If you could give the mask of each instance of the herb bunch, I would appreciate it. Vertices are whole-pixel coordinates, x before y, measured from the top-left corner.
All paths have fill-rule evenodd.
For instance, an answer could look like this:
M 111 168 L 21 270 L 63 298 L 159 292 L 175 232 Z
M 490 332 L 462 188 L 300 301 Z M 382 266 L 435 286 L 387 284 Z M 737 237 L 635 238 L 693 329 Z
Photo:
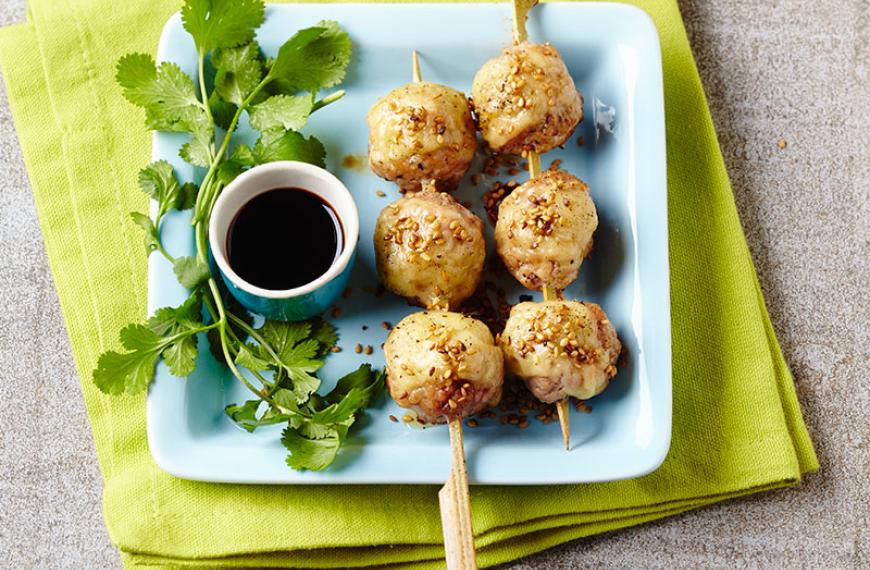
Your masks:
M 280 48 L 275 58 L 265 59 L 254 37 L 264 18 L 263 0 L 186 0 L 181 11 L 184 28 L 192 36 L 197 52 L 197 77 L 192 79 L 173 62 L 156 63 L 149 54 L 132 53 L 118 61 L 116 78 L 127 100 L 144 109 L 147 127 L 157 131 L 188 133 L 190 137 L 179 153 L 185 161 L 206 171 L 200 184 L 180 183 L 168 161 L 155 161 L 139 172 L 139 186 L 157 204 L 154 219 L 142 213 L 132 212 L 133 221 L 144 229 L 146 250 L 166 257 L 179 281 L 191 294 L 181 306 L 161 308 L 143 324 L 130 324 L 119 333 L 124 352 L 109 351 L 101 355 L 92 378 L 99 389 L 109 394 L 138 393 L 150 386 L 158 360 L 163 360 L 172 375 L 183 377 L 193 372 L 199 350 L 199 335 L 206 333 L 212 352 L 254 396 L 250 401 L 226 407 L 227 416 L 249 432 L 263 425 L 286 424 L 281 440 L 289 452 L 286 463 L 295 469 L 323 469 L 331 463 L 355 418 L 383 388 L 384 375 L 365 365 L 341 379 L 335 388 L 323 397 L 316 393 L 321 383 L 315 374 L 338 339 L 334 327 L 320 319 L 301 322 L 268 321 L 256 329 L 250 315 L 234 301 L 208 267 L 208 224 L 214 204 L 222 189 L 239 174 L 256 165 L 278 160 L 299 160 L 323 166 L 326 152 L 320 140 L 300 134 L 310 115 L 344 96 L 339 90 L 318 98 L 318 92 L 340 84 L 353 53 L 349 37 L 335 22 L 325 21 L 297 32 Z M 172 257 L 160 237 L 161 222 L 168 211 L 192 209 L 196 256 Z M 233 136 L 244 113 L 260 136 L 254 145 L 235 144 Z

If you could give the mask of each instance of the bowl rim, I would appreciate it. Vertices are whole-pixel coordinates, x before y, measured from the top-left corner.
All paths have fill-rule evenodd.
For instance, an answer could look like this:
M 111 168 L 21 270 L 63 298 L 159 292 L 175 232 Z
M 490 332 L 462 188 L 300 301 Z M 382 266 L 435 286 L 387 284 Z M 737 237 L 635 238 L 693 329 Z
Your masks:
M 209 222 L 209 246 L 212 255 L 220 271 L 233 286 L 249 294 L 268 299 L 288 299 L 300 297 L 314 292 L 342 274 L 348 266 L 355 252 L 359 236 L 359 215 L 357 205 L 349 189 L 333 174 L 324 168 L 308 163 L 297 161 L 276 161 L 253 167 L 237 177 L 226 186 L 218 197 L 213 208 Z M 259 287 L 243 279 L 231 267 L 221 246 L 216 226 L 220 217 L 218 213 L 227 206 L 230 194 L 246 189 L 252 193 L 248 200 L 270 189 L 265 187 L 257 188 L 256 181 L 258 177 L 273 172 L 310 175 L 333 187 L 344 199 L 344 204 L 335 211 L 345 232 L 344 249 L 327 271 L 314 280 L 301 286 L 283 290 L 272 290 Z M 306 189 L 324 199 L 323 193 L 318 188 Z

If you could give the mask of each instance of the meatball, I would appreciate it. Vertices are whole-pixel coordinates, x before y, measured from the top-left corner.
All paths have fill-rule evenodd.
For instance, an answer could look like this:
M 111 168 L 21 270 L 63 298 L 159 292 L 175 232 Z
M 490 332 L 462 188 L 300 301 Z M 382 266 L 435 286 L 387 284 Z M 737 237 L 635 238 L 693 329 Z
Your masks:
M 391 396 L 400 406 L 415 410 L 420 420 L 427 423 L 442 423 L 474 414 L 500 402 L 503 381 L 503 357 L 488 328 L 480 321 L 454 312 L 426 311 L 412 314 L 403 319 L 390 333 L 384 346 L 388 388 Z
M 500 204 L 495 231 L 496 250 L 513 276 L 529 289 L 542 290 L 545 285 L 562 290 L 576 279 L 583 259 L 590 253 L 598 220 L 595 206 L 584 183 L 570 174 L 560 171 L 546 171 L 539 176 L 520 185 Z
M 617 372 L 616 363 L 621 350 L 621 344 L 612 325 L 601 308 L 592 302 L 561 301 L 525 302 L 514 306 L 499 341 L 505 356 L 505 365 L 508 371 L 524 381 L 532 393 L 542 402 L 553 403 L 571 396 L 581 399 L 588 399 L 602 392 Z
M 374 243 L 378 273 L 382 282 L 388 289 L 425 307 L 455 307 L 475 291 L 481 279 L 485 255 L 485 244 L 482 232 L 483 224 L 481 220 L 447 194 L 427 191 L 406 196 L 383 209 L 377 220 L 374 235 Z
M 501 55 L 485 63 L 474 78 L 471 95 L 480 130 L 483 137 L 495 152 L 519 154 L 525 151 L 534 151 L 543 154 L 565 143 L 583 117 L 583 98 L 577 90 L 564 62 L 555 47 L 549 44 L 535 44 L 524 42 L 504 49 Z
M 369 140 L 369 163 L 373 172 L 386 179 L 396 182 L 403 191 L 419 191 L 423 182 L 434 180 L 442 190 L 456 187 L 469 167 L 476 149 L 475 128 L 467 99 L 462 93 L 446 86 L 427 82 L 416 82 L 395 89 L 377 101 L 368 112 Z

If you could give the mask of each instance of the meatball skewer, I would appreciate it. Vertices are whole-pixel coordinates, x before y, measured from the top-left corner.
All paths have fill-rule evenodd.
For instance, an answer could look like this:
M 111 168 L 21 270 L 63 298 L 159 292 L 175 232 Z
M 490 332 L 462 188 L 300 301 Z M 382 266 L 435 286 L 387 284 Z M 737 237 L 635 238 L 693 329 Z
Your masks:
M 506 364 L 525 381 L 535 396 L 548 404 L 555 401 L 566 449 L 570 449 L 570 433 L 568 395 L 589 398 L 604 389 L 615 371 L 615 360 L 621 348 L 615 332 L 599 306 L 561 300 L 561 290 L 576 279 L 580 265 L 591 247 L 593 233 L 597 226 L 597 213 L 584 183 L 566 173 L 541 173 L 539 150 L 550 150 L 528 145 L 522 151 L 528 159 L 530 179 L 501 204 L 496 229 L 497 251 L 513 275 L 528 288 L 542 290 L 544 302 L 535 305 L 521 304 L 513 309 L 500 342 L 505 353 Z M 536 4 L 536 0 L 514 0 L 514 46 L 525 45 L 527 37 L 525 26 L 528 11 Z M 564 63 L 553 72 L 560 77 Z M 531 332 L 531 337 L 518 338 Z
M 448 569 L 476 569 L 470 500 L 462 433 L 462 419 L 498 403 L 501 396 L 503 377 L 503 354 L 486 325 L 480 321 L 455 312 L 428 310 L 414 313 L 404 318 L 390 333 L 384 347 L 387 372 L 387 385 L 391 396 L 401 406 L 414 409 L 421 420 L 432 423 L 448 422 L 451 446 L 452 468 L 447 482 L 438 493 Z
M 528 13 L 537 4 L 539 0 L 513 0 L 514 45 L 518 45 L 528 39 L 526 24 Z M 566 450 L 570 450 L 570 413 L 567 397 L 556 403 L 557 412 Z M 541 175 L 541 161 L 537 149 L 530 149 L 526 151 L 529 168 L 529 175 L 531 181 Z M 542 288 L 544 300 L 548 301 L 556 299 L 556 292 L 545 283 Z M 582 97 L 580 103 L 580 111 L 578 123 L 582 120 Z
M 415 410 L 420 419 L 429 423 L 449 423 L 452 461 L 451 473 L 439 496 L 448 569 L 476 569 L 476 565 L 467 473 L 462 433 L 462 419 L 499 402 L 503 381 L 503 354 L 484 323 L 449 310 L 473 293 L 482 275 L 485 251 L 481 220 L 447 194 L 436 192 L 434 176 L 421 181 L 422 192 L 410 194 L 383 209 L 376 224 L 374 240 L 378 273 L 385 287 L 424 306 L 429 310 L 408 315 L 391 331 L 384 346 L 388 391 L 398 405 Z M 412 55 L 413 82 L 421 83 L 418 58 L 415 50 Z

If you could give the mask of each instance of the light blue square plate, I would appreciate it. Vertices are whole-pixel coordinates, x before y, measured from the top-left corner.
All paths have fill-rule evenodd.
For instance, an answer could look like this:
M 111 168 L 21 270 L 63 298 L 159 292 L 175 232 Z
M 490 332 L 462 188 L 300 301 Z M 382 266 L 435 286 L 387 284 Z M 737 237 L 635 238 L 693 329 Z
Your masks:
M 667 455 L 671 429 L 671 362 L 665 144 L 662 73 L 658 35 L 650 18 L 639 9 L 617 4 L 549 3 L 533 10 L 528 27 L 532 40 L 551 42 L 559 49 L 585 99 L 585 118 L 566 146 L 543 157 L 545 168 L 553 159 L 588 183 L 601 219 L 591 260 L 584 263 L 579 280 L 565 291 L 566 297 L 598 302 L 606 310 L 625 347 L 624 361 L 609 389 L 589 402 L 592 414 L 572 413 L 571 452 L 564 451 L 558 425 L 534 421 L 524 430 L 490 420 L 464 432 L 470 482 L 478 484 L 542 484 L 605 481 L 641 476 L 657 468 Z M 344 85 L 348 96 L 312 118 L 306 132 L 321 138 L 328 150 L 328 166 L 352 191 L 360 209 L 361 237 L 350 297 L 341 301 L 341 317 L 330 320 L 339 328 L 341 353 L 331 355 L 320 374 L 327 389 L 339 376 L 366 361 L 382 367 L 383 320 L 395 323 L 414 309 L 392 295 L 373 296 L 377 281 L 371 238 L 377 213 L 398 195 L 394 186 L 367 172 L 341 168 L 342 156 L 365 154 L 367 143 L 366 111 L 379 96 L 410 80 L 410 50 L 420 50 L 423 77 L 468 92 L 476 70 L 511 40 L 510 4 L 306 4 L 270 6 L 257 39 L 270 56 L 290 35 L 323 19 L 336 19 L 352 36 L 355 56 Z M 371 409 L 331 467 L 323 472 L 294 472 L 286 464 L 278 426 L 250 434 L 236 427 L 223 413 L 225 405 L 246 400 L 249 394 L 202 349 L 195 373 L 185 380 L 174 378 L 161 363 L 147 399 L 148 438 L 152 454 L 160 467 L 179 477 L 205 481 L 259 483 L 444 483 L 451 465 L 447 429 L 413 429 L 388 419 L 404 412 L 389 400 Z M 162 256 L 152 255 L 149 264 L 149 310 L 182 302 L 187 296 Z M 176 14 L 165 25 L 157 58 L 174 61 L 193 76 L 196 58 L 193 44 Z M 187 213 L 174 213 L 164 222 L 164 242 L 175 256 L 193 254 L 193 237 Z M 157 133 L 153 142 L 153 158 L 169 160 L 183 179 L 202 177 L 176 155 L 185 136 Z M 482 215 L 481 196 L 491 177 L 475 188 L 467 177 L 458 195 Z M 508 277 L 500 281 L 512 303 L 527 291 Z M 352 348 L 358 343 L 376 347 L 373 356 L 357 355 Z M 376 190 L 387 191 L 387 198 L 377 197 Z

